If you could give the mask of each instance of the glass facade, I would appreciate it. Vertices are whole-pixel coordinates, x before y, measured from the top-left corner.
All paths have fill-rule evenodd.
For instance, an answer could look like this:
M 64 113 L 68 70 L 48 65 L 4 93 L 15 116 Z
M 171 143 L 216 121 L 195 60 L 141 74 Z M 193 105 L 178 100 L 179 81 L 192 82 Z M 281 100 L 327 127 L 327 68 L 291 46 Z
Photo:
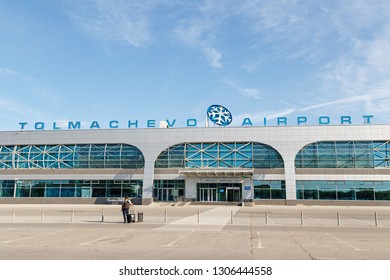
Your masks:
M 309 180 L 307 181 L 297 181 L 296 185 L 297 191 L 297 199 L 320 200 L 390 200 L 390 181 L 323 181 Z
M 154 183 L 153 195 L 156 200 L 161 201 L 177 201 L 183 199 L 185 196 L 185 180 L 155 180 Z
M 254 191 L 254 199 L 286 199 L 286 190 L 285 181 L 283 180 L 255 180 L 253 181 Z
M 319 142 L 310 144 L 301 149 L 297 155 L 295 161 L 296 168 L 390 168 L 390 145 L 389 141 L 332 141 L 330 142 Z
M 277 151 L 268 145 L 251 142 L 240 143 L 186 143 L 173 146 L 162 152 L 158 157 L 155 163 L 155 168 L 262 168 L 266 169 L 275 168 L 284 168 L 283 159 Z
M 17 181 L 9 180 L 0 181 L 0 197 L 121 197 L 125 196 L 134 197 L 142 197 L 142 188 L 143 180 L 138 180 L 115 181 L 113 180 L 15 180 Z
M 28 145 L 0 146 L 0 169 L 72 169 L 85 168 L 89 169 L 94 168 L 111 168 L 134 169 L 139 169 L 144 167 L 144 158 L 140 150 L 134 146 L 123 144 L 76 144 L 72 145 Z

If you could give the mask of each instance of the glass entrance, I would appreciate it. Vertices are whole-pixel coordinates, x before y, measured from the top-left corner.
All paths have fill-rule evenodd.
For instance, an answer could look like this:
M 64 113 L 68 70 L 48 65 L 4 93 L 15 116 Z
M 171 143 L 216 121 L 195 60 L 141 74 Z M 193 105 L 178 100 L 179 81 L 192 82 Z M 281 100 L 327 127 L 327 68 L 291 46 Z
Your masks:
M 241 197 L 241 193 L 242 183 L 197 183 L 197 201 L 206 201 L 235 202 L 239 202 Z
M 217 189 L 213 188 L 201 188 L 199 189 L 200 193 L 200 201 L 217 201 Z
M 157 200 L 162 201 L 177 201 L 177 200 L 179 196 L 183 196 L 184 190 L 171 188 L 159 188 L 161 189 L 157 189 Z
M 153 197 L 158 201 L 179 201 L 184 199 L 185 191 L 185 181 L 183 180 L 155 180 L 154 183 Z
M 239 188 L 231 187 L 226 189 L 227 192 L 226 201 L 231 202 L 236 202 L 240 200 L 240 190 Z

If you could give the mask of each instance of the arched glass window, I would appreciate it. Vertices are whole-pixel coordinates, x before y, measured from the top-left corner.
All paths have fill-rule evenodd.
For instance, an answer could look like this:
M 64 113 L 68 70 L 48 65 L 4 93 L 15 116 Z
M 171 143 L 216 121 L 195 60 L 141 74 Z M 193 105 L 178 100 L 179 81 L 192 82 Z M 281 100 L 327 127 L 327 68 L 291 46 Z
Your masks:
M 328 141 L 326 142 L 318 142 L 309 144 L 300 150 L 296 156 L 295 163 L 296 168 L 390 168 L 390 145 L 389 141 Z
M 96 168 L 115 168 L 138 169 L 144 167 L 144 158 L 140 150 L 134 146 L 123 144 L 73 144 L 71 145 L 28 145 L 0 146 L 0 169 L 76 169 L 85 168 L 89 169 Z
M 155 163 L 155 168 L 284 168 L 283 159 L 277 151 L 268 145 L 251 142 L 237 142 L 235 143 L 185 143 L 176 145 L 170 147 L 159 155 Z

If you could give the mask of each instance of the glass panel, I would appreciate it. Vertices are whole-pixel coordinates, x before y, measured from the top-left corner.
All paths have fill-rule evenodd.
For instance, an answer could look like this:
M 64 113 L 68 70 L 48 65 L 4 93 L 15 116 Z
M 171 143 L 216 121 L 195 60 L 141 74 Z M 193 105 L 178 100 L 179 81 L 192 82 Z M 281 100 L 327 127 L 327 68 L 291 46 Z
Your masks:
M 379 141 L 374 142 L 370 141 L 339 141 L 337 142 L 319 142 L 308 145 L 301 149 L 298 153 L 295 160 L 295 164 L 297 168 L 363 168 L 386 167 L 390 167 L 390 152 L 388 141 L 381 142 Z
M 283 168 L 283 161 L 280 155 L 272 148 L 264 144 L 248 142 L 241 142 L 239 143 L 189 143 L 173 146 L 160 153 L 155 163 L 155 168 L 179 168 L 183 167 L 194 168 L 206 168 L 210 167 L 215 168 L 233 168 L 237 167 L 246 168 Z M 177 153 L 173 154 L 173 153 L 177 148 Z
M 105 197 L 106 195 L 106 182 L 105 180 L 101 180 L 97 182 L 92 182 L 92 197 Z
M 14 196 L 14 192 L 15 182 L 14 180 L 7 180 L 3 181 L 0 181 L 0 197 L 12 197 Z
M 60 197 L 60 182 L 58 181 L 45 181 L 46 185 L 45 193 L 45 197 Z
M 31 197 L 44 197 L 45 195 L 45 187 L 46 183 L 43 181 L 32 181 L 31 184 Z
M 304 189 L 304 198 L 307 199 L 318 199 L 318 190 L 314 189 L 316 190 L 308 189 Z
M 356 200 L 356 193 L 354 188 L 338 188 L 337 193 L 338 200 Z
M 336 200 L 336 191 L 337 190 L 333 189 L 320 188 L 319 191 L 319 199 L 324 200 Z
M 107 197 L 122 197 L 122 188 L 121 184 L 114 184 L 114 182 L 110 181 L 108 181 L 107 184 Z M 127 196 L 129 196 L 128 194 Z
M 75 197 L 75 181 L 62 181 L 61 184 L 61 197 Z
M 375 199 L 378 200 L 390 200 L 390 189 L 380 189 L 375 191 Z
M 356 190 L 356 199 L 359 200 L 374 200 L 374 192 L 373 188 L 363 188 L 357 187 Z

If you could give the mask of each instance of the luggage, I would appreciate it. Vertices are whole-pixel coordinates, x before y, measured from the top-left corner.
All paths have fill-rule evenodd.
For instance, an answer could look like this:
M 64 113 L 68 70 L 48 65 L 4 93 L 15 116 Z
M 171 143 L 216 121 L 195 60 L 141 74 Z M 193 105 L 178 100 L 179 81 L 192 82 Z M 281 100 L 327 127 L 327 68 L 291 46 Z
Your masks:
M 130 223 L 130 222 L 134 223 L 135 221 L 135 214 L 128 214 L 127 217 L 127 222 Z

